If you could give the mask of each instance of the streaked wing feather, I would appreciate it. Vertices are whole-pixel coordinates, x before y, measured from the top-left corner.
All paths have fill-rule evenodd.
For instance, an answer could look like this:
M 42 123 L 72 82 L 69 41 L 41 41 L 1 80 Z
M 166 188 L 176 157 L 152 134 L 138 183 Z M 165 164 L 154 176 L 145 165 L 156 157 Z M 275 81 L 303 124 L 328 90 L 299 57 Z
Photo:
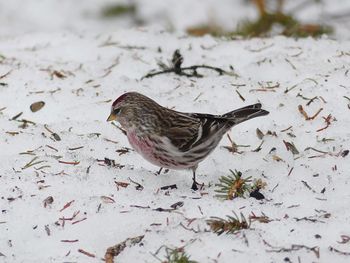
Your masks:
M 195 147 L 205 141 L 223 127 L 227 121 L 227 119 L 216 115 L 193 113 L 181 113 L 182 117 L 182 121 L 186 120 L 186 122 L 189 121 L 191 125 L 186 125 L 177 123 L 177 125 L 169 128 L 167 131 L 167 136 L 174 146 L 178 148 L 180 151 L 185 152 L 189 151 L 191 148 Z
M 250 119 L 268 114 L 268 112 L 261 109 L 261 103 L 247 106 L 227 113 L 223 115 L 217 115 L 197 113 L 182 113 L 173 111 L 173 120 L 170 127 L 169 126 L 164 134 L 179 151 L 186 152 L 204 143 L 214 136 L 222 136 L 228 129 L 237 124 Z
M 188 145 L 190 145 L 195 141 L 198 136 L 198 128 L 180 127 L 172 127 L 168 129 L 167 136 L 173 145 L 179 150 L 184 152 L 188 150 Z

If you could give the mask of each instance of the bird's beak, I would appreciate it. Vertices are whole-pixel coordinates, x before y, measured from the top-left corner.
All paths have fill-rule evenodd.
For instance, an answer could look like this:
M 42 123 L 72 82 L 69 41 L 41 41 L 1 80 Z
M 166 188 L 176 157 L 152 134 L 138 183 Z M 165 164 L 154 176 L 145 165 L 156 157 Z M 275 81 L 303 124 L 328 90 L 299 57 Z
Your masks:
M 117 116 L 112 112 L 109 116 L 107 120 L 108 121 L 112 121 L 116 120 Z

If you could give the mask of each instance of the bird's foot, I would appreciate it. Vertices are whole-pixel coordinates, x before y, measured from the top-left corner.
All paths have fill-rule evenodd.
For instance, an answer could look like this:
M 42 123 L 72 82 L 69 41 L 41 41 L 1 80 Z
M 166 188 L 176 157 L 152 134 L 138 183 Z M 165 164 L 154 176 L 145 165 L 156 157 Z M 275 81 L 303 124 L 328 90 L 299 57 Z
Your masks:
M 155 174 L 158 175 L 160 175 L 161 171 L 162 173 L 163 168 L 162 166 Z
M 194 180 L 193 179 L 193 183 L 191 187 L 192 190 L 196 191 L 200 189 L 202 189 L 203 186 L 204 185 L 197 182 Z

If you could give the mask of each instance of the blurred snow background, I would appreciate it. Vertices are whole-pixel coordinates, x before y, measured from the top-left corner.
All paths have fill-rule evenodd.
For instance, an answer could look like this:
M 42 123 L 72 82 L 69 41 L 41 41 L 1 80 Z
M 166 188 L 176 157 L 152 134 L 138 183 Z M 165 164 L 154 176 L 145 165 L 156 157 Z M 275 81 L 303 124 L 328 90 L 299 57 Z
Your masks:
M 66 30 L 77 32 L 109 32 L 121 28 L 142 27 L 162 29 L 172 32 L 185 32 L 189 27 L 212 24 L 222 27 L 227 30 L 235 30 L 238 24 L 247 19 L 257 18 L 258 13 L 251 1 L 245 0 L 165 0 L 136 0 L 128 1 L 106 0 L 59 0 L 13 0 L 9 1 L 0 0 L 0 32 L 1 36 L 38 32 L 52 32 Z M 346 0 L 298 0 L 294 1 L 284 1 L 284 9 L 286 13 L 292 12 L 297 18 L 306 23 L 313 23 L 328 24 L 335 27 L 335 37 L 339 39 L 348 39 L 350 27 L 349 15 L 350 11 L 350 2 Z M 127 6 L 135 6 L 135 10 L 130 14 L 109 18 L 103 18 L 103 10 L 114 5 Z M 278 1 L 270 0 L 266 2 L 269 9 L 273 9 Z

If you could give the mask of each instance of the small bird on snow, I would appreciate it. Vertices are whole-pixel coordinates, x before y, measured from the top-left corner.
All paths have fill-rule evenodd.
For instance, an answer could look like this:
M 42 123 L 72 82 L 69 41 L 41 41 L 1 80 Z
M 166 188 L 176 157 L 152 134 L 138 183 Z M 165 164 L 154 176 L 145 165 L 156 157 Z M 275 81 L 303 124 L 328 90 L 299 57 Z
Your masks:
M 194 190 L 198 189 L 195 175 L 198 164 L 206 158 L 216 147 L 222 138 L 224 134 L 234 126 L 240 123 L 256 117 L 267 115 L 268 111 L 261 109 L 261 104 L 259 103 L 234 110 L 222 115 L 216 115 L 196 113 L 188 113 L 180 112 L 166 108 L 160 105 L 153 100 L 137 92 L 129 92 L 122 95 L 113 102 L 110 115 L 106 121 L 118 121 L 126 132 L 129 142 L 134 149 L 147 160 L 156 166 L 173 169 L 191 169 L 193 172 L 193 183 L 191 188 Z

